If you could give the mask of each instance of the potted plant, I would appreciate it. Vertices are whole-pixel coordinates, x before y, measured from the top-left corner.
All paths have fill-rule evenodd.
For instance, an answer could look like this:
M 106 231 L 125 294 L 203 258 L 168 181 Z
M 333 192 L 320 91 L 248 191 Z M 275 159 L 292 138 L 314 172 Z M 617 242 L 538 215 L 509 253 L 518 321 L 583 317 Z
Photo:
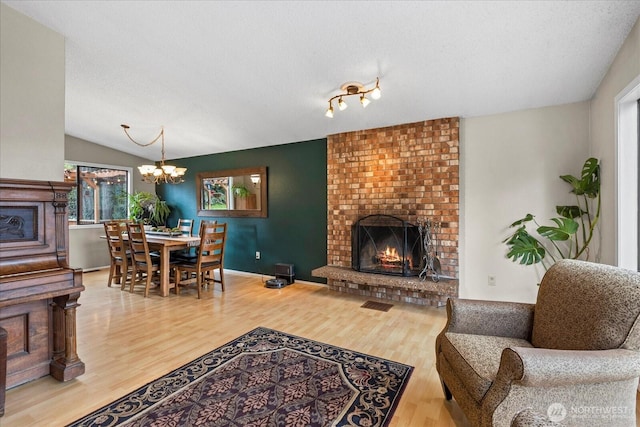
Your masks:
M 130 209 L 130 219 L 137 222 L 142 222 L 146 225 L 161 227 L 165 225 L 171 211 L 169 206 L 156 195 L 148 192 L 138 192 L 129 195 Z
M 236 197 L 243 198 L 248 197 L 251 193 L 249 189 L 243 184 L 234 184 L 232 188 L 233 192 Z
M 244 184 L 234 184 L 232 188 L 233 193 L 235 198 L 235 208 L 239 210 L 256 209 L 256 195 L 249 190 Z
M 546 270 L 558 260 L 567 258 L 589 260 L 589 247 L 599 220 L 601 206 L 599 169 L 598 159 L 590 158 L 583 164 L 580 178 L 569 175 L 559 176 L 562 180 L 571 186 L 571 193 L 575 194 L 576 200 L 576 205 L 564 206 L 556 206 L 556 211 L 559 216 L 550 219 L 556 225 L 540 225 L 532 214 L 528 214 L 523 218 L 512 223 L 510 227 L 516 227 L 515 232 L 503 241 L 508 247 L 507 257 L 523 265 L 542 264 Z M 535 223 L 537 238 L 527 230 L 527 225 Z M 551 260 L 546 259 L 547 255 Z

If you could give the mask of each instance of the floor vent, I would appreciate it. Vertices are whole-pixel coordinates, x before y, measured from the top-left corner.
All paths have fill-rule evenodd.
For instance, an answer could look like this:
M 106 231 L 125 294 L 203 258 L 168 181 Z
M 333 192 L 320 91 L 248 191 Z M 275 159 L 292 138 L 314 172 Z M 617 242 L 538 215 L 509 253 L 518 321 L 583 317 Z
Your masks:
M 390 308 L 393 307 L 393 304 L 390 304 L 372 301 L 366 301 L 361 307 L 385 312 L 389 311 Z

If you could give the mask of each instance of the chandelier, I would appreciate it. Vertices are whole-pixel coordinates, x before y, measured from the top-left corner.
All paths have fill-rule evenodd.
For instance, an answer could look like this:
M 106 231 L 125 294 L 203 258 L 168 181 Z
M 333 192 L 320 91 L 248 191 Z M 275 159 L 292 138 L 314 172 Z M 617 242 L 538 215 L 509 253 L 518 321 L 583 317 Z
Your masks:
M 120 124 L 129 139 L 134 143 L 142 147 L 150 146 L 160 139 L 161 141 L 161 159 L 160 166 L 152 165 L 142 165 L 138 167 L 144 182 L 156 184 L 166 183 L 177 184 L 184 182 L 183 178 L 187 170 L 188 169 L 165 164 L 164 131 L 163 126 L 157 137 L 150 142 L 145 144 L 135 141 L 128 132 L 129 126 L 125 124 Z
M 381 97 L 381 93 L 379 85 L 379 78 L 376 78 L 376 82 L 375 87 L 366 90 L 363 84 L 355 82 L 346 83 L 341 86 L 342 93 L 336 95 L 329 99 L 329 107 L 324 115 L 332 119 L 334 115 L 334 109 L 332 103 L 335 99 L 338 99 L 338 108 L 342 111 L 346 109 L 347 105 L 343 98 L 349 96 L 360 95 L 360 102 L 364 109 L 367 107 L 371 101 L 366 96 L 367 94 L 371 94 L 371 98 L 375 100 L 379 99 Z

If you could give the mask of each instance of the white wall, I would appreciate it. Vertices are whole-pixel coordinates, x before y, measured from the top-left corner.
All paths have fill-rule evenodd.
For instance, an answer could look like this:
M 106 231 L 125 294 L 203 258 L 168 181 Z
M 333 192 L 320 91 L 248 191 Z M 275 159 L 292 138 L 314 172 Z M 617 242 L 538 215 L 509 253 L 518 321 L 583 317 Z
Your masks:
M 128 154 L 110 148 L 67 135 L 65 139 L 65 160 L 80 162 L 97 163 L 114 166 L 132 167 L 134 169 L 132 178 L 133 192 L 144 191 L 155 193 L 155 185 L 142 182 L 136 166 L 153 161 Z M 89 269 L 106 266 L 110 264 L 106 241 L 99 237 L 105 233 L 102 225 L 85 225 L 81 226 L 72 226 L 69 233 L 69 264 L 76 268 Z
M 628 36 L 598 88 L 591 102 L 591 150 L 593 155 L 601 159 L 602 167 L 602 207 L 603 205 L 601 228 L 602 236 L 601 259 L 603 263 L 615 265 L 617 261 L 616 256 L 616 208 L 617 204 L 616 187 L 616 134 L 615 97 L 640 74 L 640 18 Z M 630 194 L 626 197 L 638 197 Z
M 0 5 L 0 178 L 63 181 L 64 160 L 71 160 L 133 167 L 150 161 L 65 135 L 65 58 L 64 37 L 12 9 L 4 4 Z M 99 226 L 80 229 L 71 228 L 69 235 L 70 265 L 77 268 L 91 268 L 108 265 L 109 261 L 105 242 L 98 238 L 105 231 Z M 136 168 L 133 175 L 134 191 L 155 191 L 155 185 L 143 184 Z
M 564 174 L 579 175 L 584 162 L 589 156 L 589 102 L 577 103 L 488 116 L 463 119 L 461 123 L 461 187 L 460 296 L 464 298 L 534 302 L 537 294 L 537 285 L 545 269 L 517 264 L 505 257 L 507 247 L 502 242 L 510 233 L 509 225 L 529 213 L 535 215 L 538 221 L 548 223 L 548 219 L 555 216 L 555 205 L 574 204 L 576 198 L 568 193 L 571 188 L 558 177 Z M 496 276 L 496 286 L 488 286 L 488 275 Z
M 65 60 L 64 37 L 12 9 L 4 4 L 0 5 L 0 177 L 9 178 L 63 181 L 65 107 Z
M 562 189 L 563 184 L 556 176 L 567 173 L 578 175 L 584 159 L 592 156 L 600 159 L 602 208 L 600 228 L 601 241 L 595 243 L 597 261 L 615 265 L 617 240 L 616 233 L 616 128 L 615 99 L 640 73 L 640 18 L 622 46 L 591 100 L 586 102 L 490 116 L 464 119 L 461 123 L 461 177 L 460 296 L 467 298 L 534 302 L 537 292 L 536 284 L 545 270 L 516 264 L 505 258 L 506 247 L 501 241 L 509 234 L 506 226 L 530 212 L 540 219 L 553 217 L 555 204 L 572 201 Z M 487 284 L 487 275 L 496 276 L 496 286 L 490 288 Z

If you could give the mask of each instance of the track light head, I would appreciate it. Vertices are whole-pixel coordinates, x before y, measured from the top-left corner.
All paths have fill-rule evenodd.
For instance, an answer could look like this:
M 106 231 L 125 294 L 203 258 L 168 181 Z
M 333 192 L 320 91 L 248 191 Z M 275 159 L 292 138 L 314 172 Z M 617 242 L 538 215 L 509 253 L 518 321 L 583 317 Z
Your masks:
M 334 114 L 334 111 L 331 102 L 329 103 L 329 107 L 326 111 L 325 116 L 329 118 L 333 118 Z

